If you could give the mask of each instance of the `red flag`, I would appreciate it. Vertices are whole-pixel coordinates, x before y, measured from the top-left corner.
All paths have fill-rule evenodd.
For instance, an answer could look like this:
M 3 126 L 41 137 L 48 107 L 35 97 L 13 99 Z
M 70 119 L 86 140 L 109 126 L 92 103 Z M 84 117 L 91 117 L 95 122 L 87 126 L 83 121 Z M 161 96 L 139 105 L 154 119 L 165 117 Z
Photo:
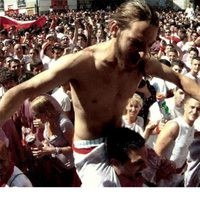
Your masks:
M 34 25 L 36 25 L 40 27 L 44 26 L 44 23 L 45 25 L 47 19 L 45 18 L 47 17 L 43 16 L 36 20 L 30 21 L 19 21 L 14 19 L 7 16 L 0 16 L 0 27 L 2 27 L 9 30 L 10 26 L 15 26 L 17 30 L 22 29 L 26 29 Z

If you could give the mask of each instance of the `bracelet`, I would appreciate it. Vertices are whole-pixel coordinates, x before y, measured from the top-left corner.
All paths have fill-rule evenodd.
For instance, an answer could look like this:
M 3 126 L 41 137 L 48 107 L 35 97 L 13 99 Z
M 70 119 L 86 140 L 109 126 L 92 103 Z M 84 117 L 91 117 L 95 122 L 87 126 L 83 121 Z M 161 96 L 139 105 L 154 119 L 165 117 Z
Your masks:
M 56 154 L 60 154 L 62 150 L 58 147 L 55 147 L 55 152 Z

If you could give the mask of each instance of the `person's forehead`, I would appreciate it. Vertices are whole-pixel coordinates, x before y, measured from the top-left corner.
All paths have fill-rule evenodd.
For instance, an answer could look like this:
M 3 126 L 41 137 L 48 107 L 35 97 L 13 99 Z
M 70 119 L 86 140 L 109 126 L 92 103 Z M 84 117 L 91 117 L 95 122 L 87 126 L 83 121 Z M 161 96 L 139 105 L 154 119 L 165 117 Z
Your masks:
M 170 51 L 169 50 L 168 55 L 176 55 L 176 52 Z
M 13 59 L 11 58 L 7 58 L 5 59 L 7 63 L 8 62 L 9 62 Z
M 175 69 L 179 69 L 182 68 L 178 65 L 174 65 L 173 68 Z
M 194 64 L 199 64 L 200 62 L 199 60 L 195 59 L 193 59 L 192 62 Z
M 23 47 L 20 45 L 15 45 L 15 47 L 13 48 L 18 49 Z
M 158 27 L 154 26 L 150 24 L 148 23 L 150 22 L 144 21 L 137 21 L 130 24 L 129 34 L 129 37 L 137 38 L 143 40 L 144 40 L 149 43 L 151 43 L 156 40 L 157 35 L 158 31 Z
M 186 106 L 190 106 L 188 107 L 192 106 L 196 106 L 200 107 L 200 102 L 192 98 L 191 98 L 187 101 Z

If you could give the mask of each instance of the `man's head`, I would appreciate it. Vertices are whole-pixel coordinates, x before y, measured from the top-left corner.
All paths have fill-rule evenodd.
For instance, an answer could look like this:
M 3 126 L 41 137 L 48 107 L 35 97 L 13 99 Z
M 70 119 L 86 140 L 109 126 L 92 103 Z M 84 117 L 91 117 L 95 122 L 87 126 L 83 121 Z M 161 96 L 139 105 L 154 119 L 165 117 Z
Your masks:
M 42 72 L 43 70 L 44 72 L 44 66 L 42 62 L 43 61 L 34 61 L 36 62 L 33 61 L 31 62 L 30 63 L 30 69 L 33 74 L 36 75 Z
M 55 46 L 52 48 L 53 54 L 53 58 L 56 60 L 62 56 L 63 52 L 63 48 L 62 48 L 59 46 Z
M 200 102 L 194 99 L 195 98 L 187 97 L 186 101 L 185 99 L 184 110 L 184 116 L 183 116 L 186 122 L 191 126 L 192 126 L 195 120 L 199 117 L 200 113 Z
M 113 14 L 112 19 L 110 23 L 110 29 L 112 37 L 116 39 L 115 50 L 115 54 L 118 62 L 121 68 L 132 69 L 132 67 L 137 65 L 141 59 L 140 58 L 145 56 L 149 51 L 151 46 L 155 41 L 157 36 L 158 30 L 158 18 L 156 14 L 151 7 L 147 5 L 144 1 L 140 1 L 136 0 L 137 1 L 130 1 L 122 4 L 117 11 Z
M 15 44 L 14 49 L 14 53 L 18 56 L 24 55 L 23 54 L 23 49 L 21 44 Z
M 193 59 L 192 57 L 191 64 L 191 71 L 190 69 L 191 74 L 195 77 L 197 77 L 198 74 L 200 70 L 200 57 L 194 57 Z
M 66 35 L 64 35 L 61 39 L 60 43 L 62 48 L 66 48 L 70 46 L 70 40 L 68 36 Z
M 18 76 L 20 76 L 22 72 L 22 66 L 20 62 L 20 60 L 16 59 L 12 59 L 10 62 L 10 69 L 11 71 L 15 71 L 16 72 Z
M 171 66 L 172 64 L 172 70 L 173 70 L 178 73 L 181 73 L 183 69 L 185 66 L 184 62 L 180 60 L 179 60 L 172 62 Z
M 87 37 L 83 34 L 78 34 L 77 37 L 77 45 L 83 48 L 86 48 L 87 46 Z
M 4 67 L 10 68 L 10 61 L 14 59 L 13 58 L 12 56 L 7 56 L 4 60 Z
M 178 54 L 176 50 L 177 49 L 172 48 L 174 49 L 169 50 L 166 55 L 168 58 L 168 59 L 170 62 L 171 63 L 177 60 L 178 58 Z
M 146 166 L 146 154 L 145 141 L 140 134 L 137 133 L 127 128 L 115 128 L 111 130 L 110 129 L 108 136 L 106 145 L 107 147 L 107 152 L 110 163 L 113 167 L 118 176 L 125 177 L 132 180 L 135 179 Z
M 189 55 L 189 59 L 192 60 L 193 58 L 198 56 L 199 52 L 197 48 L 195 47 L 191 47 L 188 51 Z
M 130 28 L 130 27 L 133 22 L 140 21 L 147 21 L 152 25 L 158 27 L 159 23 L 158 15 L 155 12 L 151 7 L 142 0 L 134 0 L 123 3 L 119 8 L 118 8 L 114 14 L 113 13 L 112 19 L 116 21 L 120 29 L 122 30 Z
M 8 90 L 13 87 L 17 85 L 18 83 L 18 77 L 15 71 L 8 70 L 4 70 L 4 72 L 3 70 L 0 76 L 0 84 L 2 84 L 5 90 Z
M 126 113 L 129 118 L 133 120 L 135 120 L 141 109 L 143 105 L 143 101 L 141 97 L 137 94 L 135 93 L 128 101 L 128 103 L 126 107 Z
M 184 103 L 186 96 L 185 92 L 181 89 L 177 87 L 176 87 L 173 92 L 174 94 L 175 106 L 180 108 L 181 107 L 185 104 Z

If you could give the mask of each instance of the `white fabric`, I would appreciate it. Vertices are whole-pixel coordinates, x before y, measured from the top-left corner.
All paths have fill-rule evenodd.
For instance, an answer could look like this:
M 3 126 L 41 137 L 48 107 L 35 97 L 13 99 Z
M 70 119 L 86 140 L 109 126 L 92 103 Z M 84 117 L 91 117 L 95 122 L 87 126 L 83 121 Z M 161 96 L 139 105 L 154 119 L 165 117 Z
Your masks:
M 19 59 L 17 55 L 16 55 L 12 58 L 17 59 L 24 62 L 26 64 L 28 64 L 30 61 L 30 57 L 31 56 L 25 55 L 24 54 L 22 59 Z
M 57 135 L 53 135 L 49 136 L 48 131 L 48 127 L 47 123 L 43 124 L 45 125 L 43 133 L 43 136 L 46 140 L 50 146 L 60 147 L 69 146 L 69 143 L 65 138 L 63 134 L 64 133 L 68 131 L 73 129 L 73 125 L 71 121 L 63 114 L 60 114 L 59 123 L 60 132 L 57 133 Z M 65 165 L 66 169 L 70 169 L 74 167 L 74 162 L 73 153 L 69 153 L 65 154 L 61 153 L 57 155 L 53 154 L 51 154 L 52 157 L 56 157 Z
M 168 106 L 170 114 L 171 119 L 178 118 L 176 117 L 183 116 L 184 111 L 183 107 L 179 107 L 175 106 L 175 98 L 173 97 L 169 98 L 167 98 L 165 99 L 166 103 L 167 107 Z
M 200 83 L 200 79 L 198 77 L 194 77 L 190 72 L 184 75 L 188 77 L 193 80 L 195 80 L 199 85 Z
M 45 55 L 41 56 L 42 58 L 41 59 L 45 70 L 50 68 L 49 67 L 49 66 L 52 60 L 52 59 Z
M 164 80 L 156 77 L 153 77 L 150 81 L 150 85 L 151 83 L 152 87 L 153 85 L 156 91 L 156 93 L 162 93 L 165 97 L 167 94 L 167 88 Z
M 18 167 L 14 166 L 14 170 L 11 176 L 6 185 L 8 187 L 32 187 L 32 183 L 30 181 L 23 173 Z
M 155 102 L 150 106 L 149 111 L 148 117 L 149 121 L 156 123 L 162 119 L 162 117 L 163 117 L 159 107 L 159 105 L 157 101 Z M 147 141 L 146 142 L 146 143 L 149 147 L 154 148 L 155 143 L 157 138 L 157 135 L 153 134 L 155 135 L 150 135 Z
M 0 86 L 0 99 L 1 99 L 5 92 L 4 88 L 2 87 L 4 86 Z
M 167 158 L 175 162 L 177 168 L 181 168 L 185 162 L 188 154 L 188 151 L 189 147 L 193 140 L 194 136 L 194 131 L 195 131 L 193 126 L 189 126 L 184 120 L 181 116 L 173 120 L 178 123 L 179 129 L 179 131 L 178 136 L 174 142 L 172 142 L 165 153 L 166 158 Z
M 77 172 L 80 178 L 82 183 L 81 187 L 95 187 L 93 188 L 100 187 L 119 187 L 121 186 L 118 178 L 112 166 L 109 165 L 108 160 L 106 155 L 105 144 L 106 143 L 101 143 L 89 153 L 87 154 L 81 154 L 74 152 L 75 163 Z
M 184 186 L 187 187 L 198 187 L 200 183 L 200 139 L 195 139 L 192 143 L 189 148 L 189 152 L 187 160 L 187 169 L 184 175 Z
M 123 116 L 122 117 L 122 127 L 125 127 L 135 131 L 136 132 L 143 136 L 144 128 L 144 121 L 142 117 L 138 116 L 137 117 L 135 122 L 130 124 L 128 122 L 125 115 Z
M 58 102 L 61 106 L 63 110 L 63 111 L 67 112 L 71 110 L 71 102 L 69 97 L 67 93 L 64 91 L 62 86 L 60 87 L 53 93 L 52 94 L 52 95 Z
M 173 120 L 178 123 L 179 127 L 179 132 L 178 136 L 174 142 L 172 142 L 165 153 L 167 154 L 163 155 L 168 159 L 175 162 L 177 168 L 178 168 L 182 167 L 185 162 L 187 158 L 188 153 L 188 149 L 193 139 L 194 135 L 194 127 L 189 126 L 184 120 L 182 117 L 179 117 Z M 183 174 L 181 172 L 180 174 L 176 174 L 172 176 L 169 180 L 161 180 L 159 184 L 160 187 L 173 187 L 178 186 L 178 185 L 184 178 Z

